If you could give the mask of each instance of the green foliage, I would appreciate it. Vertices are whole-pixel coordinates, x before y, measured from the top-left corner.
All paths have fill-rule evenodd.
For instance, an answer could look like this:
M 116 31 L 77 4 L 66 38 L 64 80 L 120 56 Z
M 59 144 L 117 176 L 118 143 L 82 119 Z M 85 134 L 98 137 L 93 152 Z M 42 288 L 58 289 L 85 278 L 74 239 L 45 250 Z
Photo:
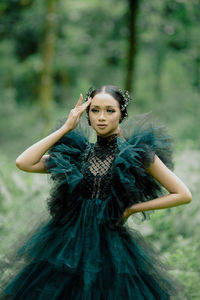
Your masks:
M 137 21 L 138 50 L 135 73 L 133 96 L 136 103 L 129 108 L 134 112 L 152 111 L 166 123 L 174 137 L 180 140 L 193 140 L 197 149 L 199 140 L 198 117 L 200 112 L 199 93 L 199 24 L 198 12 L 200 5 L 199 1 L 159 1 L 141 1 Z M 56 48 L 53 67 L 54 89 L 55 102 L 62 108 L 74 104 L 80 93 L 86 94 L 90 85 L 113 84 L 123 88 L 125 78 L 128 41 L 128 1 L 105 0 L 101 1 L 68 1 L 58 0 L 56 4 L 56 10 L 54 16 L 57 21 L 56 29 L 57 35 Z M 6 2 L 1 6 L 0 57 L 1 66 L 0 75 L 0 89 L 1 103 L 5 103 L 12 93 L 12 100 L 23 105 L 38 105 L 38 88 L 43 64 L 41 52 L 41 46 L 44 35 L 45 13 L 45 2 L 36 0 L 34 1 L 16 1 Z
M 11 245 L 21 236 L 26 235 L 34 224 L 38 221 L 40 216 L 47 214 L 45 201 L 47 196 L 48 185 L 46 177 L 39 174 L 25 173 L 17 168 L 14 160 L 10 160 L 5 154 L 1 153 L 0 155 L 1 159 L 0 172 L 0 226 L 1 243 L 0 248 L 0 258 L 9 250 Z

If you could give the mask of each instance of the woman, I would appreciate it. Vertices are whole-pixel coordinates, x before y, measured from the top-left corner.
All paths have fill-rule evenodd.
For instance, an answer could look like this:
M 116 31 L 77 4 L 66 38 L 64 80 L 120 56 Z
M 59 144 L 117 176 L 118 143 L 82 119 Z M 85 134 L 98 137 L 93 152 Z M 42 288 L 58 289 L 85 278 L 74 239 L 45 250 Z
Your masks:
M 182 288 L 178 281 L 171 277 L 167 270 L 167 264 L 162 263 L 153 247 L 147 244 L 139 233 L 134 230 L 130 231 L 124 224 L 127 218 L 134 213 L 141 212 L 145 215 L 146 211 L 165 208 L 190 203 L 192 198 L 190 191 L 180 179 L 169 169 L 173 166 L 171 156 L 171 138 L 165 134 L 163 128 L 149 125 L 145 129 L 142 125 L 134 127 L 134 131 L 128 138 L 124 139 L 118 126 L 127 116 L 127 108 L 130 96 L 114 86 L 103 86 L 97 89 L 90 89 L 87 94 L 86 101 L 82 104 L 83 97 L 81 93 L 76 106 L 71 111 L 66 122 L 58 129 L 23 152 L 16 160 L 17 168 L 27 172 L 50 173 L 54 184 L 48 202 L 51 218 L 49 222 L 36 231 L 18 252 L 18 256 L 25 259 L 26 264 L 5 288 L 4 293 L 6 299 L 48 299 L 115 300 L 170 299 L 174 296 L 178 300 L 178 294 Z M 81 129 L 76 128 L 84 110 L 88 115 L 88 121 L 97 134 L 97 143 L 91 143 Z M 163 195 L 163 186 L 170 194 Z M 49 151 L 48 155 L 44 154 Z

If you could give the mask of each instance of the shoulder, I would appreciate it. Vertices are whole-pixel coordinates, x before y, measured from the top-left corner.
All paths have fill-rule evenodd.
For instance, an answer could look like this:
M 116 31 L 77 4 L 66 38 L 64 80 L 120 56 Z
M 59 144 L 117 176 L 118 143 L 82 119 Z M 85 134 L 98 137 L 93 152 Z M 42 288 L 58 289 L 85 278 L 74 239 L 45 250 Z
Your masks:
M 136 157 L 143 162 L 143 166 L 146 168 L 155 161 L 155 153 L 159 157 L 162 162 L 167 165 L 168 168 L 173 169 L 174 167 L 173 159 L 174 145 L 174 140 L 168 133 L 166 126 L 149 120 L 148 118 L 141 118 L 140 121 L 136 124 L 133 123 L 131 127 L 130 120 L 126 127 L 125 135 L 125 139 L 119 138 L 119 145 L 120 153 L 118 154 L 126 153 L 127 158 L 132 156 Z M 122 134 L 124 133 L 122 130 Z

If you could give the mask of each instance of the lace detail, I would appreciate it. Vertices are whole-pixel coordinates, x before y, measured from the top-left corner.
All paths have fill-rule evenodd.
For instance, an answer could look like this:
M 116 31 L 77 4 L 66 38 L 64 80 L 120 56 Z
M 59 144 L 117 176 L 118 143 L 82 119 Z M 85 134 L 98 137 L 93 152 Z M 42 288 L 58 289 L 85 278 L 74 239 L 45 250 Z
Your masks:
M 116 155 L 119 151 L 117 144 L 117 137 L 120 136 L 116 133 L 106 137 L 97 136 L 97 140 L 96 144 L 91 144 L 91 146 L 82 157 L 81 171 L 83 175 L 83 178 L 80 184 L 80 188 L 83 196 L 87 198 L 98 198 L 103 200 L 107 198 L 110 192 L 110 188 L 112 176 L 113 164 Z

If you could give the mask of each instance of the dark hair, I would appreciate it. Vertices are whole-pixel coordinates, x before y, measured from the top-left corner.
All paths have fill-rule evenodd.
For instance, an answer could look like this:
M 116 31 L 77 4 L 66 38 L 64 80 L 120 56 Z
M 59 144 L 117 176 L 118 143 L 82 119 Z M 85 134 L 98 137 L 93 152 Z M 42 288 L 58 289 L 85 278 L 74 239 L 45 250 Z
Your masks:
M 102 87 L 96 88 L 90 87 L 86 95 L 85 101 L 87 101 L 90 96 L 92 98 L 99 93 L 104 92 L 109 94 L 116 100 L 117 100 L 120 106 L 121 116 L 119 123 L 121 123 L 123 119 L 125 119 L 128 115 L 127 109 L 128 103 L 131 98 L 127 90 L 125 93 L 120 89 L 115 86 L 111 85 L 103 85 Z M 89 125 L 91 125 L 89 118 L 89 105 L 86 110 L 87 114 L 88 120 Z

